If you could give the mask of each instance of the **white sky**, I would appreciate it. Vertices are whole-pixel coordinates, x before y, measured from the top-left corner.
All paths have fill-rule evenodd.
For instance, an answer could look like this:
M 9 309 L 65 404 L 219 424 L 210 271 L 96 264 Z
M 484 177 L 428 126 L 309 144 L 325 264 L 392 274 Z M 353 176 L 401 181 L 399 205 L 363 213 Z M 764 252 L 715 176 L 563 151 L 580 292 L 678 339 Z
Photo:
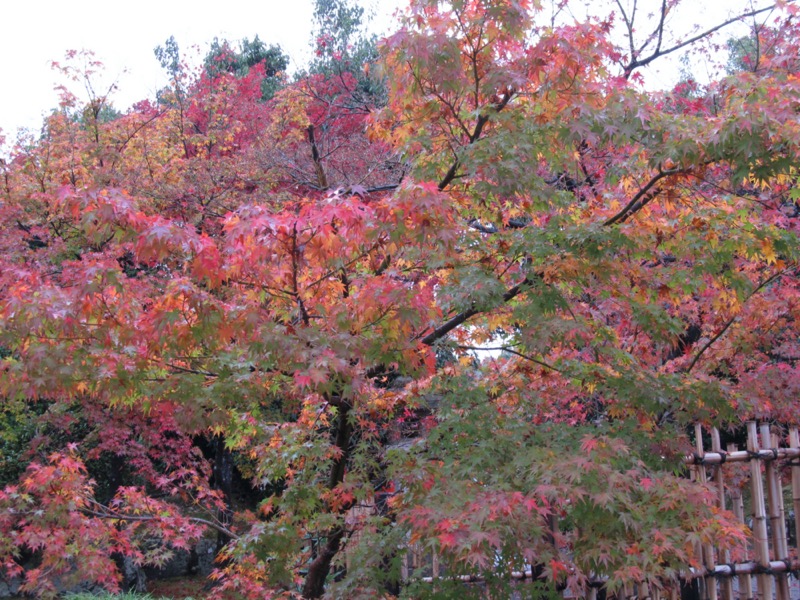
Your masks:
M 133 3 L 116 0 L 0 0 L 0 80 L 3 84 L 0 94 L 0 132 L 12 143 L 17 129 L 24 126 L 37 132 L 45 113 L 57 105 L 56 84 L 63 83 L 49 62 L 63 60 L 66 49 L 84 49 L 93 50 L 97 58 L 105 64 L 107 76 L 105 86 L 116 80 L 119 90 L 111 97 L 116 109 L 125 110 L 135 101 L 153 97 L 166 80 L 152 50 L 174 34 L 184 56 L 191 56 L 191 46 L 197 46 L 201 57 L 214 37 L 236 41 L 257 35 L 267 44 L 279 44 L 292 60 L 290 72 L 303 65 L 310 58 L 313 0 L 186 0 L 137 0 Z M 746 0 L 707 0 L 703 3 L 692 0 L 686 3 L 690 10 L 688 20 L 705 20 L 709 25 L 723 19 L 732 5 L 747 6 Z M 390 26 L 395 8 L 406 5 L 406 0 L 357 0 L 377 16 L 373 30 L 384 31 Z M 675 82 L 677 68 L 665 69 L 661 75 L 647 75 L 651 82 L 655 79 L 666 86 Z M 607 12 L 608 0 L 577 0 L 591 12 Z
M 51 61 L 62 61 L 67 50 L 84 48 L 92 51 L 105 66 L 109 84 L 116 79 L 119 90 L 111 97 L 115 107 L 124 111 L 131 103 L 153 96 L 167 82 L 152 50 L 173 34 L 184 55 L 191 56 L 191 46 L 199 46 L 202 57 L 214 37 L 236 41 L 258 35 L 265 44 L 279 44 L 292 60 L 291 71 L 301 66 L 310 58 L 313 0 L 138 0 L 129 3 L 118 0 L 0 0 L 0 79 L 3 83 L 0 93 L 0 128 L 11 142 L 17 128 L 26 127 L 38 130 L 44 114 L 57 105 L 56 83 L 64 83 L 50 66 Z M 379 14 L 378 26 L 386 28 L 399 0 L 360 0 L 359 4 Z

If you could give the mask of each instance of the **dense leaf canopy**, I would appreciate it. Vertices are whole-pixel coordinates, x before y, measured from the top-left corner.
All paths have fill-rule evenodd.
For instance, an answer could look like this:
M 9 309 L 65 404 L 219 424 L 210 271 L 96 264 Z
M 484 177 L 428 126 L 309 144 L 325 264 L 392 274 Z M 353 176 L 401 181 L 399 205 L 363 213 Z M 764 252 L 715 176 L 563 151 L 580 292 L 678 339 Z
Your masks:
M 395 592 L 423 598 L 435 588 L 417 581 L 398 586 L 403 549 L 412 543 L 437 552 L 450 574 L 478 574 L 502 590 L 510 572 L 532 567 L 544 585 L 581 590 L 589 577 L 604 577 L 610 590 L 645 580 L 658 588 L 698 561 L 694 543 L 716 539 L 733 546 L 742 536 L 733 518 L 711 508 L 709 491 L 681 471 L 693 422 L 731 427 L 754 417 L 797 423 L 800 347 L 798 156 L 800 152 L 800 37 L 791 2 L 768 10 L 741 8 L 760 25 L 726 74 L 704 87 L 685 81 L 669 92 L 652 92 L 642 85 L 641 67 L 673 59 L 706 36 L 671 38 L 666 24 L 677 2 L 664 2 L 649 23 L 630 9 L 573 20 L 525 0 L 414 0 L 380 48 L 380 61 L 335 26 L 340 16 L 351 30 L 362 14 L 344 3 L 322 2 L 318 17 L 335 47 L 319 51 L 317 67 L 293 82 L 275 70 L 286 58 L 255 38 L 236 53 L 223 44 L 198 73 L 182 63 L 174 40 L 160 51 L 172 81 L 157 97 L 119 114 L 90 84 L 98 64 L 88 54 L 72 53 L 61 71 L 91 94 L 82 100 L 64 87 L 62 105 L 46 119 L 40 138 L 19 144 L 0 174 L 0 395 L 3 401 L 0 439 L 28 468 L 0 492 L 0 558 L 8 574 L 19 575 L 31 554 L 39 561 L 25 572 L 26 590 L 52 594 L 57 576 L 117 586 L 113 553 L 156 564 L 211 529 L 224 541 L 215 590 L 245 597 L 374 597 Z M 239 506 L 216 484 L 201 440 L 218 439 L 260 499 L 256 507 Z M 91 478 L 111 463 L 126 476 L 101 485 Z

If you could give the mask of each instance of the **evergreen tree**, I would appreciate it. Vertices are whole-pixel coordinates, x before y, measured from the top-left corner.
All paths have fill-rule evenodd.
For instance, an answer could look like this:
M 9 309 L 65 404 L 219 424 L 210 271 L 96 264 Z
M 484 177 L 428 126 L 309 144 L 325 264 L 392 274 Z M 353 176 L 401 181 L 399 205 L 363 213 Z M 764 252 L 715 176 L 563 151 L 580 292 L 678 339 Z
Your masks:
M 312 42 L 315 58 L 310 62 L 309 73 L 338 76 L 344 73 L 350 73 L 357 82 L 357 91 L 368 98 L 370 104 L 385 104 L 386 90 L 385 83 L 371 67 L 378 60 L 377 37 L 365 31 L 364 10 L 361 6 L 351 4 L 350 0 L 315 0 L 314 20 L 316 26 Z
M 204 60 L 204 67 L 207 73 L 213 77 L 223 73 L 232 73 L 239 77 L 243 77 L 247 75 L 252 67 L 264 63 L 265 76 L 261 83 L 262 99 L 267 100 L 273 97 L 282 84 L 281 74 L 285 71 L 288 65 L 288 56 L 284 53 L 279 45 L 266 46 L 257 34 L 252 40 L 245 38 L 240 42 L 238 50 L 234 49 L 228 41 L 215 38 L 207 55 Z

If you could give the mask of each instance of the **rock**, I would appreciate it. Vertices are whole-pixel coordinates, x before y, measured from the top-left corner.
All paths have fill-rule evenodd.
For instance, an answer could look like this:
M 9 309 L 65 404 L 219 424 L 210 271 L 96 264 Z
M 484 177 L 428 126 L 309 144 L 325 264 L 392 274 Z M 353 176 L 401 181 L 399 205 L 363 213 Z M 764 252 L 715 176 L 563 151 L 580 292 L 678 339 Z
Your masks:
M 13 578 L 7 581 L 5 580 L 0 580 L 0 598 L 8 598 L 16 595 L 19 591 L 20 585 L 21 587 L 22 580 L 18 578 Z
M 194 549 L 196 559 L 195 574 L 206 577 L 211 573 L 215 565 L 216 540 L 203 538 L 198 541 Z
M 106 593 L 106 589 L 96 583 L 84 582 L 76 584 L 67 582 L 57 578 L 54 582 L 56 591 L 60 596 L 76 594 L 84 594 L 97 595 Z
M 76 582 L 75 571 L 52 579 L 52 584 L 56 593 L 60 595 L 77 594 L 81 593 L 98 594 L 105 591 L 102 587 L 93 583 L 83 582 Z M 20 589 L 24 580 L 18 577 L 7 579 L 0 578 L 0 598 L 19 598 Z M 31 568 L 31 563 L 25 565 L 26 570 Z
M 122 578 L 121 586 L 124 591 L 133 592 L 146 592 L 146 587 L 147 577 L 143 568 L 135 563 L 132 558 L 127 556 L 122 558 L 119 565 Z
M 192 560 L 192 552 L 181 549 L 172 549 L 172 557 L 159 567 L 154 567 L 148 566 L 144 568 L 144 573 L 148 579 L 164 579 L 184 576 L 189 574 Z
M 201 538 L 190 551 L 173 549 L 173 556 L 160 567 L 146 567 L 140 571 L 145 579 L 163 579 L 193 575 L 207 576 L 213 571 L 216 549 L 216 539 Z

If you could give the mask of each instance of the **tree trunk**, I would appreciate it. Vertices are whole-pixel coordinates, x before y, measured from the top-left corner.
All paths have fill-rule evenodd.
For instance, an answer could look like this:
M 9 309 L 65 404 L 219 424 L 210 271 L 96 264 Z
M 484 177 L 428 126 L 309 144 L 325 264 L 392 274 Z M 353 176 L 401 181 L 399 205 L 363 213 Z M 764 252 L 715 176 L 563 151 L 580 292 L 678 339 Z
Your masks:
M 328 531 L 325 542 L 320 549 L 318 554 L 309 567 L 303 587 L 303 597 L 309 599 L 321 598 L 325 590 L 325 582 L 329 573 L 332 561 L 340 549 L 341 542 L 345 534 L 344 526 L 339 526 Z M 343 482 L 347 462 L 349 458 L 349 449 L 352 433 L 352 429 L 348 419 L 350 405 L 342 401 L 338 406 L 339 411 L 335 426 L 335 446 L 340 449 L 338 458 L 333 461 L 329 477 L 328 488 L 332 489 Z
M 226 447 L 223 435 L 218 435 L 213 438 L 212 445 L 214 453 L 214 464 L 213 469 L 214 483 L 214 487 L 223 492 L 226 508 L 218 512 L 217 519 L 226 527 L 230 527 L 232 512 L 233 476 L 234 472 L 233 457 L 230 451 Z M 230 541 L 229 537 L 221 532 L 218 532 L 217 537 L 216 554 Z
M 344 528 L 341 527 L 329 532 L 329 536 L 326 543 L 322 547 L 317 557 L 311 564 L 307 573 L 303 588 L 303 598 L 310 599 L 320 598 L 323 594 L 325 590 L 325 582 L 329 573 L 332 560 L 339 550 L 342 538 L 344 537 Z

